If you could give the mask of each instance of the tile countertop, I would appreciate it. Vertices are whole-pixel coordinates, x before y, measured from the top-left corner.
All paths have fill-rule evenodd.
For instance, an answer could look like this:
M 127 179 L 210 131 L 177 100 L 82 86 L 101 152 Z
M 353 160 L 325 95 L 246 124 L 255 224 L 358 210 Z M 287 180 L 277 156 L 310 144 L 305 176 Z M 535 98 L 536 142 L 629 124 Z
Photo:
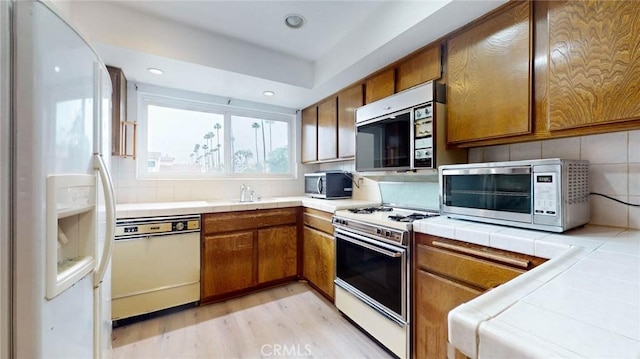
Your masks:
M 263 198 L 259 201 L 241 203 L 235 200 L 192 201 L 178 202 L 140 203 L 128 204 L 116 204 L 116 218 L 120 219 L 128 218 L 166 216 L 223 212 L 262 209 L 292 207 L 302 206 L 332 213 L 340 209 L 378 205 L 381 203 L 368 201 L 349 199 L 343 199 L 327 200 L 302 196 L 296 197 Z
M 550 260 L 536 268 L 456 308 L 449 313 L 449 340 L 453 346 L 471 358 L 640 358 L 640 230 L 589 225 L 560 234 L 518 229 L 451 219 L 444 217 L 438 217 L 414 222 L 414 231 L 542 257 Z

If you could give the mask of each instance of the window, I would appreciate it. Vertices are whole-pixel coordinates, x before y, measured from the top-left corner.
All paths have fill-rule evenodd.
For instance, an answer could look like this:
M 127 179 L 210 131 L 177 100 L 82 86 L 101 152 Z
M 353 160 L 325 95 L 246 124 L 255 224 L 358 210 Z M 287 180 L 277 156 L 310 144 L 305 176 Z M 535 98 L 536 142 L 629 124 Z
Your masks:
M 247 109 L 239 109 L 207 102 L 170 98 L 140 92 L 138 104 L 140 124 L 140 159 L 138 163 L 139 178 L 201 178 L 224 177 L 292 177 L 294 173 L 292 145 L 293 121 L 294 115 L 265 112 Z

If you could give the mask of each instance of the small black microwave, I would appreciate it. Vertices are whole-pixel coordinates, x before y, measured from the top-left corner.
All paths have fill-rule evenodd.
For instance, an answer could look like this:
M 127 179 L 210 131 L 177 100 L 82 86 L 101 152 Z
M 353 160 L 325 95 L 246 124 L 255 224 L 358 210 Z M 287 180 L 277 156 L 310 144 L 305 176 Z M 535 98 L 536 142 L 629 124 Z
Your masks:
M 315 198 L 331 199 L 350 198 L 353 191 L 352 178 L 350 172 L 340 171 L 328 171 L 324 172 L 318 172 L 305 174 L 305 195 Z

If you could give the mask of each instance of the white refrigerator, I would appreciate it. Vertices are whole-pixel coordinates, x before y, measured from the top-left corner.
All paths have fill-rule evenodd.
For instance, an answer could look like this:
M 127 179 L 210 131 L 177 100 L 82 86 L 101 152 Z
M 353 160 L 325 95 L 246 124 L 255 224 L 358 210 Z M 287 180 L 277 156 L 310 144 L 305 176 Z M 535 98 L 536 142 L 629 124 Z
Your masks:
M 95 358 L 110 357 L 111 340 L 110 287 L 110 259 L 115 223 L 115 205 L 109 172 L 111 85 L 108 73 L 93 49 L 47 2 L 21 1 L 0 1 L 1 70 L 0 75 L 1 114 L 0 131 L 0 201 L 1 207 L 0 276 L 0 357 L 35 358 Z

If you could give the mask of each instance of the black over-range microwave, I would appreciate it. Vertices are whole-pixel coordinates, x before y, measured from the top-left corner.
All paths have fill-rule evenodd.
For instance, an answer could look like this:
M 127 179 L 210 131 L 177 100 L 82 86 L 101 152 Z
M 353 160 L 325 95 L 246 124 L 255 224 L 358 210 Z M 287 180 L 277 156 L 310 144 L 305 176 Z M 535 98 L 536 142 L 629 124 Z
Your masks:
M 352 177 L 349 172 L 341 171 L 327 171 L 325 172 L 305 173 L 305 195 L 316 198 L 331 199 L 347 198 L 351 197 L 353 192 Z
M 467 159 L 467 151 L 463 149 L 446 150 L 445 115 L 445 85 L 428 82 L 356 109 L 356 171 L 408 171 L 420 169 L 435 169 L 441 164 L 465 163 Z

